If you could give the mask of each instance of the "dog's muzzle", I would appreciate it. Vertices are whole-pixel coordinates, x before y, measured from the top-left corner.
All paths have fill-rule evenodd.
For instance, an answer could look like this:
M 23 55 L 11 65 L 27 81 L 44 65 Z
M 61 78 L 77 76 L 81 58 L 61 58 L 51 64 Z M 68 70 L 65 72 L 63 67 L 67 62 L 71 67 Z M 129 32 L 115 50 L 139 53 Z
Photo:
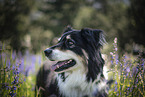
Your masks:
M 65 55 L 67 55 L 65 52 L 65 54 L 61 51 L 56 50 L 49 48 L 45 50 L 44 49 L 45 56 L 51 61 L 59 61 L 51 66 L 51 70 L 55 71 L 56 72 L 60 72 L 70 68 L 71 67 L 73 67 L 76 63 L 76 61 L 72 58 L 67 58 L 69 57 Z

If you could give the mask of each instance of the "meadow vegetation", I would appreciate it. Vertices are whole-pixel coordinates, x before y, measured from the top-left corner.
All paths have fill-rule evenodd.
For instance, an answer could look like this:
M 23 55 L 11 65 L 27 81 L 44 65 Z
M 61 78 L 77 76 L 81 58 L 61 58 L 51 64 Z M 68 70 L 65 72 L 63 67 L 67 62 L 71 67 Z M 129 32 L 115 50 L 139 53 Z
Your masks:
M 100 29 L 104 31 L 108 44 L 103 47 L 107 48 L 102 52 L 107 55 L 107 61 L 106 63 L 109 69 L 108 72 L 110 79 L 114 79 L 114 82 L 111 86 L 109 93 L 109 97 L 145 97 L 145 58 L 145 40 L 144 36 L 145 28 L 145 0 L 0 0 L 0 65 L 0 97 L 33 97 L 35 94 L 35 85 L 36 75 L 39 68 L 43 63 L 46 59 L 44 55 L 43 50 L 55 44 L 66 26 L 71 25 L 75 29 L 79 30 L 83 28 L 87 28 Z M 39 94 L 39 90 L 38 88 L 36 96 L 40 95 Z
M 0 59 L 0 71 L 1 69 L 0 76 L 0 93 L 1 97 L 7 97 L 5 96 L 16 97 L 33 97 L 35 94 L 35 81 L 37 72 L 42 63 L 46 60 L 42 52 L 36 55 L 31 54 L 27 51 L 25 55 L 22 55 L 20 51 L 17 55 L 13 50 L 10 54 L 10 52 L 4 49 L 1 50 Z M 114 80 L 114 82 L 111 86 L 109 93 L 109 97 L 144 97 L 145 95 L 145 59 L 141 57 L 139 56 L 141 55 L 136 56 L 126 53 L 122 55 L 119 55 L 118 52 L 117 42 L 117 38 L 115 38 L 114 41 L 113 45 L 114 47 L 112 51 L 108 56 L 111 59 L 105 64 L 109 64 L 108 66 L 110 69 L 108 71 L 109 76 L 111 76 L 110 78 Z M 41 89 L 36 89 L 36 96 L 40 95 L 39 94 L 39 90 Z

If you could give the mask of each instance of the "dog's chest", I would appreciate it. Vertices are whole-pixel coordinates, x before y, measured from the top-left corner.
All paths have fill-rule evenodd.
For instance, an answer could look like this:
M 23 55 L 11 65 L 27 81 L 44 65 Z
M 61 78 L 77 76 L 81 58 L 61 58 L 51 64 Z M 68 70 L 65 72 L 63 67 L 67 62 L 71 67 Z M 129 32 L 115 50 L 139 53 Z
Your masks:
M 78 72 L 75 72 L 71 74 L 63 74 L 63 76 L 58 76 L 58 84 L 61 94 L 66 97 L 92 97 L 93 93 L 94 90 L 95 92 L 96 87 L 95 89 L 96 85 L 93 85 L 92 82 L 87 82 L 86 77 L 86 75 L 82 73 Z

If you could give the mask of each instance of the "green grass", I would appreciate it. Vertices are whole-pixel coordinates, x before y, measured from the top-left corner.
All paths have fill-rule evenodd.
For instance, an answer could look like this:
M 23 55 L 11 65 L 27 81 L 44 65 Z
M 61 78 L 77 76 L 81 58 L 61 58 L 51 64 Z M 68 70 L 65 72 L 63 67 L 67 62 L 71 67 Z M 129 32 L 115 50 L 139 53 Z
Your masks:
M 16 54 L 16 53 L 12 51 L 10 52 L 3 49 L 3 50 L 0 51 L 0 97 L 34 97 L 35 93 L 35 83 L 37 71 L 40 66 L 41 66 L 42 60 L 42 54 L 36 55 L 28 54 L 23 56 L 20 54 Z
M 2 49 L 0 52 L 0 97 L 34 97 L 35 95 L 35 87 L 36 75 L 39 68 L 43 62 L 44 60 L 44 55 L 41 53 L 34 55 L 28 52 L 24 55 L 23 56 L 20 52 L 16 54 L 14 51 L 9 51 Z M 110 66 L 109 76 L 112 76 L 112 78 L 115 81 L 112 85 L 109 92 L 109 97 L 145 97 L 145 67 L 144 62 L 145 64 L 145 59 L 138 56 L 136 57 L 130 54 L 119 55 L 117 52 L 118 52 L 117 43 L 117 38 L 115 38 L 114 43 L 114 48 L 108 57 L 111 57 L 111 60 L 109 60 Z
M 113 77 L 113 78 L 115 81 L 115 82 L 112 86 L 109 92 L 109 96 L 112 97 L 145 97 L 145 64 L 145 59 L 141 57 L 139 56 L 141 55 L 136 56 L 136 57 L 132 55 L 126 54 L 122 55 L 124 56 L 119 56 L 117 52 L 117 39 L 115 39 L 114 42 L 114 48 L 113 52 L 110 53 L 112 58 L 111 61 L 111 70 Z

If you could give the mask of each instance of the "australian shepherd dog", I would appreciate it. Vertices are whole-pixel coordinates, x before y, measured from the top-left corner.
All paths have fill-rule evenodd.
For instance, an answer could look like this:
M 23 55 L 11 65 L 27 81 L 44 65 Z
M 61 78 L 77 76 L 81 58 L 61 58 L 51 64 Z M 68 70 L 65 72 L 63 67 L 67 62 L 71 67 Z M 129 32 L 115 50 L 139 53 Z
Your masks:
M 52 61 L 56 61 L 56 63 L 51 65 L 46 64 L 42 66 L 42 67 L 39 71 L 37 77 L 36 87 L 40 90 L 39 94 L 43 97 L 107 97 L 110 81 L 106 80 L 106 79 L 103 72 L 104 62 L 104 58 L 103 60 L 101 52 L 100 50 L 102 46 L 105 42 L 103 31 L 98 29 L 94 29 L 86 28 L 79 30 L 72 29 L 71 27 L 67 27 L 57 44 L 49 48 L 48 48 L 44 51 L 45 55 L 48 59 Z

